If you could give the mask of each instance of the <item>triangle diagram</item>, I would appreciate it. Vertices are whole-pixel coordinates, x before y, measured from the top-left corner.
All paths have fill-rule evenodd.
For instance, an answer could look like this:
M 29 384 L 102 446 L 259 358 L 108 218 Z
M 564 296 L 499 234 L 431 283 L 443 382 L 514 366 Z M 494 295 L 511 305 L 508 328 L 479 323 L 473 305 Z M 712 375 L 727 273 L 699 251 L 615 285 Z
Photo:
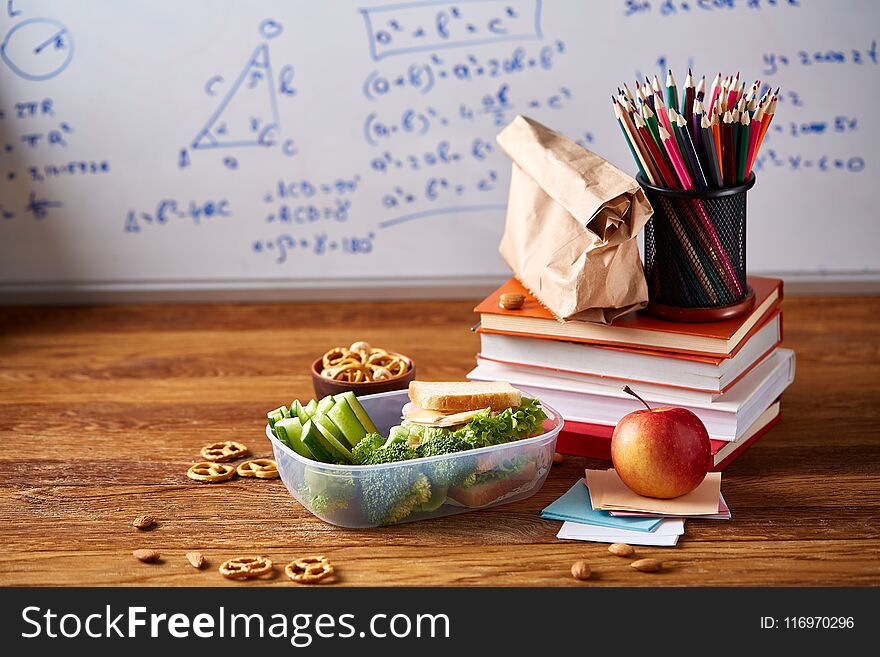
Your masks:
M 267 43 L 257 47 L 236 79 L 204 126 L 197 134 L 192 143 L 194 149 L 222 148 L 244 146 L 267 146 L 265 140 L 278 130 L 280 124 Z

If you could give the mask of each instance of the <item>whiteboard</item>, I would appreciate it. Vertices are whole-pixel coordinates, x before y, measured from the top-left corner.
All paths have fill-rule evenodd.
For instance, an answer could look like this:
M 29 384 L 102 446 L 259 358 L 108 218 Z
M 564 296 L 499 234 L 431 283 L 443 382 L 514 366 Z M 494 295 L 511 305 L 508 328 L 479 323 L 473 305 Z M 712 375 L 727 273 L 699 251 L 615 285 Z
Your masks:
M 509 272 L 498 254 L 510 166 L 493 136 L 519 112 L 566 134 L 630 172 L 635 168 L 611 113 L 609 97 L 621 82 L 674 69 L 681 85 L 688 65 L 711 78 L 719 69 L 782 88 L 778 112 L 756 168 L 758 182 L 749 196 L 748 266 L 751 273 L 875 275 L 879 272 L 876 185 L 880 129 L 874 116 L 880 91 L 877 45 L 880 4 L 869 0 L 628 0 L 593 2 L 562 0 L 460 0 L 456 2 L 151 0 L 10 1 L 0 21 L 0 293 L 91 290 L 336 289 L 451 286 L 500 280 Z

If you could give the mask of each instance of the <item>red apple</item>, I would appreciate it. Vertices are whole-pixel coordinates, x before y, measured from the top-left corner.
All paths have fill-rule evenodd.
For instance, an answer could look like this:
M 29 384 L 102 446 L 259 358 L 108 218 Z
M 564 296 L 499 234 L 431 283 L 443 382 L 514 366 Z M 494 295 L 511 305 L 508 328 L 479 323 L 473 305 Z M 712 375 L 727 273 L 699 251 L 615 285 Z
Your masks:
M 611 454 L 614 467 L 621 480 L 632 490 L 640 495 L 657 498 L 675 498 L 694 490 L 703 480 L 710 466 L 711 453 L 708 433 L 702 421 L 691 411 L 678 407 L 665 407 L 651 408 L 646 404 L 647 409 L 633 412 L 623 417 L 616 425 L 611 442 Z M 646 403 L 626 386 L 625 391 Z

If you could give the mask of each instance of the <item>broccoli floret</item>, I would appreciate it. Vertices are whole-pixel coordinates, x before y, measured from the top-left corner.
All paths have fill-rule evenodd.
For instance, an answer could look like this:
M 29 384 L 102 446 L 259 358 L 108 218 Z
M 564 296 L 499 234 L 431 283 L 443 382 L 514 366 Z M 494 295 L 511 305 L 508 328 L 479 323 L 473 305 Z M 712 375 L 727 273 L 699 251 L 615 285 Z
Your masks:
M 457 485 L 472 469 L 471 459 L 458 458 L 439 461 L 424 465 L 434 486 L 442 486 Z M 470 444 L 458 438 L 450 432 L 432 437 L 421 444 L 418 450 L 419 456 L 428 457 L 451 454 L 471 449 Z
M 364 514 L 369 523 L 380 525 L 388 525 L 402 521 L 413 512 L 431 499 L 431 483 L 418 467 L 414 465 L 390 469 L 383 469 L 367 473 L 361 480 Z M 375 450 L 366 458 L 365 465 L 375 465 L 410 460 L 419 457 L 417 452 L 401 442 Z
M 329 515 L 336 511 L 348 508 L 350 500 L 354 497 L 355 485 L 353 478 L 346 476 L 337 476 L 331 477 L 306 469 L 305 479 L 298 491 L 302 497 L 304 505 L 314 513 L 320 515 Z
M 406 444 L 401 442 L 379 448 L 371 452 L 363 462 L 364 465 L 373 465 L 396 462 L 418 458 L 418 453 Z
M 368 457 L 375 451 L 383 446 L 386 439 L 377 433 L 370 433 L 359 441 L 352 451 L 353 462 L 356 464 L 363 464 Z

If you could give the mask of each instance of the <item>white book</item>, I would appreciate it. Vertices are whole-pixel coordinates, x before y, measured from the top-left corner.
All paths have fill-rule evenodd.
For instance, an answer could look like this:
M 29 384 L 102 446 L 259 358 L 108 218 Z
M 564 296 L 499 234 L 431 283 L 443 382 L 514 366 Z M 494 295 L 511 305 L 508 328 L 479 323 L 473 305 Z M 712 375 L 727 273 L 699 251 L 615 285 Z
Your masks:
M 719 440 L 732 441 L 739 439 L 771 404 L 793 382 L 795 371 L 794 351 L 779 348 L 755 367 L 725 393 L 715 396 L 672 388 L 653 386 L 643 391 L 641 386 L 634 384 L 630 386 L 652 406 L 679 406 L 690 409 L 704 422 L 711 437 Z M 614 426 L 624 415 L 644 407 L 639 402 L 617 387 L 596 386 L 568 379 L 537 374 L 526 368 L 483 362 L 467 375 L 469 379 L 486 381 L 497 380 L 507 381 L 525 392 L 541 399 L 561 413 L 564 419 L 579 422 Z
M 713 364 L 711 358 L 702 360 L 667 357 L 658 354 L 624 350 L 565 341 L 487 333 L 480 333 L 481 347 L 479 356 L 482 360 L 539 368 L 546 374 L 576 376 L 600 385 L 616 385 L 619 380 L 694 389 L 717 394 L 729 386 L 758 360 L 767 356 L 781 338 L 781 315 L 777 313 L 743 345 L 734 356 Z
M 680 519 L 664 519 L 653 532 L 647 532 L 610 528 L 565 521 L 557 534 L 557 538 L 562 539 L 609 543 L 625 543 L 633 545 L 662 546 L 673 546 L 677 544 L 679 538 L 684 532 L 684 521 Z

